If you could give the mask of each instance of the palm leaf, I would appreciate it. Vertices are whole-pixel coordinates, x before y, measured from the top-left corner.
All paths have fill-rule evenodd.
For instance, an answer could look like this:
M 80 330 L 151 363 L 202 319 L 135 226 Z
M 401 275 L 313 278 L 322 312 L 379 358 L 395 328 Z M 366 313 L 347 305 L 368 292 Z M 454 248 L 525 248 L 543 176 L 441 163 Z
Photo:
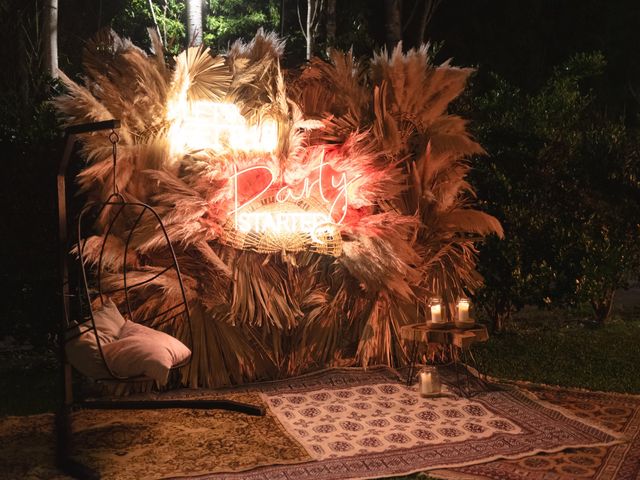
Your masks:
M 480 211 L 468 209 L 455 209 L 443 214 L 440 218 L 440 222 L 447 230 L 455 232 L 474 233 L 484 236 L 494 234 L 503 239 L 504 233 L 501 224 L 496 218 L 486 213 Z
M 209 48 L 202 46 L 188 48 L 176 58 L 176 67 L 174 75 L 174 84 L 172 88 L 173 95 L 178 97 L 186 92 L 186 101 L 202 100 L 222 101 L 228 93 L 232 79 L 231 73 L 224 58 L 211 56 Z

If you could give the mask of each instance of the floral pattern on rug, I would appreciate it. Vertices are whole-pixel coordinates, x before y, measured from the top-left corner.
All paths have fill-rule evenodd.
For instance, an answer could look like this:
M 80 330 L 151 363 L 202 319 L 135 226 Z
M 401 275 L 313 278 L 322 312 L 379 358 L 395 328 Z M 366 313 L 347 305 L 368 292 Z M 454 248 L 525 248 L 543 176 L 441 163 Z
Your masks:
M 517 391 L 488 391 L 462 401 L 469 405 L 477 403 L 490 414 L 504 418 L 519 428 L 518 432 L 507 432 L 496 429 L 489 438 L 469 438 L 447 442 L 417 444 L 411 447 L 393 448 L 382 451 L 367 451 L 367 447 L 360 445 L 358 449 L 343 455 L 285 467 L 280 466 L 264 467 L 241 473 L 226 473 L 201 477 L 213 480 L 326 480 L 365 479 L 404 475 L 417 472 L 482 464 L 502 458 L 512 459 L 530 457 L 541 451 L 558 451 L 570 448 L 590 448 L 615 445 L 620 442 L 620 436 L 595 423 L 583 421 L 560 408 L 553 408 Z M 375 387 L 389 384 L 418 398 L 415 387 L 407 388 L 398 372 L 385 367 L 366 369 L 341 368 L 255 386 L 261 390 L 266 401 L 292 436 L 308 447 L 304 437 L 287 418 L 269 403 L 271 399 L 295 396 L 308 397 L 312 395 L 342 391 L 356 392 L 361 387 Z M 451 401 L 451 398 L 436 398 L 428 401 Z M 317 457 L 318 453 L 312 450 L 310 455 Z M 344 399 L 343 405 L 350 402 Z M 361 418 L 360 423 L 368 421 Z
M 522 429 L 513 421 L 492 412 L 479 403 L 459 398 L 422 398 L 413 390 L 398 384 L 384 383 L 373 385 L 343 389 L 293 393 L 267 397 L 267 403 L 284 425 L 307 449 L 315 459 L 320 460 L 350 456 L 366 453 L 405 449 L 426 445 L 441 445 L 469 440 L 487 439 L 499 432 L 513 435 L 522 433 Z
M 73 415 L 74 437 L 74 458 L 100 472 L 102 479 L 153 479 L 199 475 L 217 472 L 242 471 L 264 465 L 301 463 L 311 459 L 302 446 L 288 435 L 273 416 L 257 417 L 219 410 L 170 409 L 166 410 L 90 410 L 79 411 Z M 9 417 L 0 419 L 0 478 L 15 479 L 51 479 L 66 478 L 55 470 L 53 454 L 54 438 L 52 413 L 25 417 Z M 261 404 L 256 394 L 233 394 L 225 398 Z
M 143 395 L 144 399 L 197 398 L 214 398 L 221 395 L 229 399 L 257 403 L 258 394 L 267 400 L 348 391 L 368 397 L 369 404 L 375 392 L 387 402 L 441 402 L 443 406 L 423 409 L 446 417 L 445 410 L 450 410 L 447 422 L 461 421 L 457 407 L 444 404 L 460 400 L 468 407 L 478 404 L 487 414 L 483 421 L 488 424 L 489 416 L 505 418 L 519 430 L 508 432 L 497 430 L 488 438 L 472 438 L 432 444 L 425 440 L 424 444 L 373 452 L 362 446 L 354 454 L 315 460 L 296 439 L 300 434 L 289 434 L 271 411 L 266 417 L 258 418 L 225 411 L 192 411 L 188 410 L 79 412 L 75 417 L 77 457 L 98 470 L 104 479 L 155 479 L 171 477 L 219 480 L 330 480 L 377 478 L 443 468 L 456 479 L 469 478 L 559 480 L 591 478 L 587 474 L 596 470 L 595 480 L 637 478 L 640 455 L 640 398 L 602 393 L 557 391 L 539 392 L 536 385 L 529 386 L 546 400 L 570 408 L 558 410 L 518 392 L 502 391 L 481 394 L 468 401 L 453 398 L 421 399 L 416 392 L 405 387 L 400 376 L 389 368 L 369 368 L 366 372 L 359 369 L 334 369 L 285 380 L 249 385 L 224 391 L 183 390 Z M 0 418 L 0 478 L 19 479 L 60 479 L 53 465 L 53 415 Z M 616 437 L 598 426 L 598 420 L 634 439 L 631 443 L 616 444 Z M 536 451 L 575 447 L 558 454 L 532 455 Z M 409 435 L 421 419 L 394 433 Z M 350 405 L 350 399 L 335 395 L 334 405 Z M 461 414 L 483 417 L 474 409 Z M 362 424 L 366 419 L 344 420 Z M 389 393 L 388 385 L 400 390 Z M 501 456 L 513 459 L 496 461 Z M 322 402 L 322 395 L 313 402 Z
M 552 387 L 543 387 L 530 384 L 524 386 L 537 395 L 540 399 L 565 408 L 576 416 L 585 420 L 597 422 L 617 432 L 623 433 L 629 438 L 629 442 L 609 447 L 597 447 L 578 449 L 573 449 L 551 454 L 541 454 L 517 460 L 503 460 L 446 471 L 429 472 L 439 478 L 450 479 L 525 480 L 587 480 L 635 480 L 640 478 L 640 396 L 611 393 L 574 390 Z

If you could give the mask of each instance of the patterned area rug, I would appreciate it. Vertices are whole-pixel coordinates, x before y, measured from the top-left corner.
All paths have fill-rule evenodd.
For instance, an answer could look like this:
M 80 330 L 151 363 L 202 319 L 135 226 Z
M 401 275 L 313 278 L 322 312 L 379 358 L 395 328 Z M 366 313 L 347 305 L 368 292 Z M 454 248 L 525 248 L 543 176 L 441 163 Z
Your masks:
M 81 411 L 74 414 L 75 458 L 100 472 L 102 479 L 158 479 L 167 477 L 200 475 L 216 472 L 242 471 L 262 465 L 298 463 L 311 460 L 304 449 L 284 431 L 274 416 L 256 417 L 217 410 L 173 410 L 99 411 Z M 55 471 L 53 454 L 54 436 L 52 413 L 25 417 L 9 417 L 0 419 L 0 478 L 13 480 L 32 479 L 46 480 L 68 478 Z M 233 394 L 224 397 L 234 400 L 261 403 L 257 394 Z
M 629 442 L 609 447 L 596 447 L 580 449 L 573 449 L 551 454 L 541 454 L 517 460 L 503 460 L 450 470 L 429 472 L 434 477 L 448 479 L 534 480 L 576 480 L 580 479 L 603 480 L 633 480 L 640 479 L 640 396 L 576 390 L 530 384 L 522 384 L 525 389 L 543 400 L 564 407 L 578 417 L 590 421 L 596 422 L 625 435 Z
M 364 372 L 359 369 L 337 369 L 259 386 L 265 401 L 289 433 L 305 447 L 315 461 L 285 467 L 275 466 L 258 468 L 249 472 L 209 475 L 200 478 L 237 480 L 306 479 L 320 480 L 377 478 L 447 467 L 467 466 L 503 458 L 522 458 L 541 452 L 553 452 L 568 448 L 610 446 L 619 443 L 619 435 L 550 405 L 545 405 L 517 391 L 488 392 L 468 400 L 453 396 L 431 399 L 419 398 L 414 387 L 407 389 L 397 373 L 388 368 L 375 368 Z
M 445 461 L 451 454 L 458 455 L 469 449 L 476 451 L 482 456 L 492 453 L 490 449 L 483 449 L 484 441 L 503 433 L 511 440 L 525 433 L 519 425 L 493 410 L 489 410 L 479 402 L 458 398 L 421 399 L 414 391 L 396 383 L 383 383 L 374 385 L 333 390 L 325 389 L 317 391 L 290 393 L 266 397 L 268 404 L 290 433 L 298 438 L 316 460 L 323 460 L 403 450 L 414 450 L 424 446 L 433 447 L 433 458 L 438 457 Z
M 427 400 L 419 398 L 414 390 L 406 388 L 396 372 L 383 367 L 365 372 L 358 369 L 336 369 L 291 379 L 219 392 L 186 390 L 155 395 L 161 398 L 196 398 L 217 396 L 256 403 L 259 395 L 272 411 L 264 419 L 229 412 L 176 410 L 79 412 L 75 418 L 77 458 L 100 471 L 104 479 L 185 478 L 247 480 L 342 479 L 375 478 L 428 470 L 446 478 L 536 479 L 605 478 L 636 478 L 640 448 L 638 437 L 640 397 L 578 392 L 529 386 L 549 405 L 513 391 L 490 392 L 468 400 L 450 396 Z M 52 415 L 0 418 L 0 478 L 60 479 L 53 465 Z M 606 427 L 636 439 L 622 445 Z M 577 449 L 542 455 L 535 452 L 557 452 L 570 446 Z M 567 407 L 572 413 L 553 407 L 552 403 Z

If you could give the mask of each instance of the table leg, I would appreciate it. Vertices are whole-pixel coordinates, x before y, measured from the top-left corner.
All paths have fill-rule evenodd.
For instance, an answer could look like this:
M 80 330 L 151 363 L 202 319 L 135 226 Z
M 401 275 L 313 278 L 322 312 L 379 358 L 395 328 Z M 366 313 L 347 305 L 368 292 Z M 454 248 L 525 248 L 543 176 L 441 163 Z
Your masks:
M 487 379 L 487 375 L 482 373 L 483 368 L 481 364 L 477 360 L 473 353 L 472 349 L 469 349 L 469 355 L 471 359 L 471 364 L 478 373 L 477 379 L 482 386 L 486 391 L 491 391 L 500 390 L 500 387 L 498 387 L 494 384 L 491 384 Z
M 417 356 L 418 348 L 418 342 L 415 338 L 415 334 L 413 339 L 412 346 L 410 351 L 409 366 L 409 370 L 407 376 L 407 387 L 411 386 L 414 374 L 415 374 L 415 364 Z
M 471 348 L 466 349 L 461 349 L 461 353 L 463 357 L 463 362 L 465 366 L 466 374 L 466 379 L 467 393 L 464 395 L 468 398 L 474 394 L 480 393 L 482 391 L 488 391 L 495 390 L 482 376 L 476 359 Z M 477 377 L 469 371 L 469 365 L 479 373 Z M 474 382 L 478 382 L 476 384 L 475 392 L 473 392 L 474 388 L 472 388 Z
M 456 386 L 458 390 L 458 394 L 461 396 L 464 396 L 468 398 L 468 395 L 462 387 L 462 383 L 460 379 L 460 374 L 459 369 L 460 367 L 459 362 L 460 364 L 459 354 L 458 350 L 452 345 L 450 345 L 450 352 L 454 365 L 454 369 L 456 377 Z
M 472 390 L 471 374 L 468 367 L 469 361 L 469 354 L 471 353 L 470 349 L 461 349 L 461 353 L 463 358 L 463 364 L 465 369 L 466 383 L 466 398 L 469 398 L 471 396 Z

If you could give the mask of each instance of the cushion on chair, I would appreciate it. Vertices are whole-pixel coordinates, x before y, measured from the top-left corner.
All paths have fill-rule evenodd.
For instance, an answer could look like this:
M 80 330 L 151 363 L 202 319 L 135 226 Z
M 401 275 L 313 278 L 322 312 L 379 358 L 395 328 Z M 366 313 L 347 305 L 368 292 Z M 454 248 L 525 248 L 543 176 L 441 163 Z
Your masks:
M 69 332 L 69 338 L 75 335 L 80 331 L 85 331 L 81 335 L 67 342 L 65 348 L 68 360 L 79 371 L 90 378 L 101 379 L 110 377 L 102 359 L 93 329 L 86 330 L 91 327 L 91 322 L 86 322 Z M 94 310 L 93 315 L 98 336 L 102 347 L 112 342 L 118 338 L 121 330 L 125 324 L 125 320 L 111 300 L 107 299 L 101 308 Z
M 127 320 L 120 333 L 120 338 L 104 346 L 103 352 L 110 368 L 117 376 L 132 377 L 144 375 L 157 381 L 159 385 L 166 385 L 170 369 L 188 360 L 192 352 L 184 344 L 177 339 L 167 334 Z

